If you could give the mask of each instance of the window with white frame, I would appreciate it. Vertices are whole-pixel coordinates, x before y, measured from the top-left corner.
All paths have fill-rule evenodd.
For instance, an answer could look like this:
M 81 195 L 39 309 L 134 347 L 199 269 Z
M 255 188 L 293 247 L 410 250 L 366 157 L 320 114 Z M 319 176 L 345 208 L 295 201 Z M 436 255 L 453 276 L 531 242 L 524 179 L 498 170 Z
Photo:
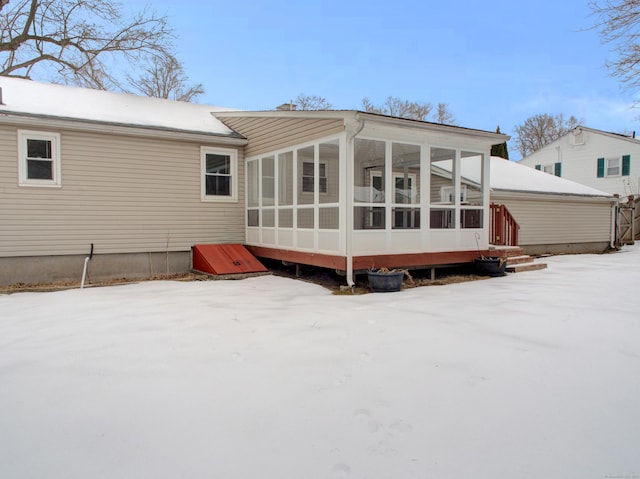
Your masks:
M 597 159 L 597 178 L 615 177 L 622 176 L 630 176 L 631 156 L 629 155 L 624 155 L 621 157 L 611 157 L 609 158 L 601 157 Z
M 441 202 L 450 204 L 454 204 L 455 201 L 454 196 L 454 192 L 455 188 L 452 186 L 442 186 L 441 189 Z M 463 203 L 467 201 L 467 185 L 461 185 L 460 196 L 460 202 Z
M 302 191 L 306 193 L 314 193 L 314 163 L 306 161 L 302 163 L 303 167 L 302 178 Z M 327 193 L 327 184 L 326 163 L 321 162 L 318 164 L 319 168 L 319 193 Z
M 202 188 L 201 196 L 203 201 L 237 201 L 237 151 L 230 149 L 202 147 L 201 152 Z
M 615 158 L 606 158 L 606 176 L 620 176 L 621 172 L 621 162 L 619 157 Z
M 19 130 L 18 135 L 19 173 L 19 186 L 61 187 L 60 134 L 54 133 L 33 131 Z

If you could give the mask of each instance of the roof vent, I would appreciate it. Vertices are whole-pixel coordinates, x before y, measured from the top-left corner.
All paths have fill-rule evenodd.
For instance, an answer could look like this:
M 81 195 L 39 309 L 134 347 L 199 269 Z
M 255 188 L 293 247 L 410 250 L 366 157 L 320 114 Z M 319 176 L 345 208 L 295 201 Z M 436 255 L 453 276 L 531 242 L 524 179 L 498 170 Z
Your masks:
M 573 131 L 573 144 L 576 145 L 583 145 L 585 141 L 584 135 L 584 131 L 582 128 L 578 127 Z

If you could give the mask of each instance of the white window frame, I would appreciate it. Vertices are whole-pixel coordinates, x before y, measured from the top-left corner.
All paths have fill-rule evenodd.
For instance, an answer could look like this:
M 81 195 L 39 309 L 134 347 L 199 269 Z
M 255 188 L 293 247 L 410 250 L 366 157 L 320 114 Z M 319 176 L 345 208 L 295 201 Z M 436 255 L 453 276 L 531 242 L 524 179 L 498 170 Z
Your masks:
M 455 205 L 455 198 L 453 198 L 454 191 L 455 187 L 453 186 L 442 186 L 440 191 L 441 199 L 441 203 L 446 204 Z M 461 185 L 460 190 L 460 204 L 465 203 L 467 199 L 467 185 Z
M 622 175 L 622 157 L 616 157 L 612 158 L 605 158 L 605 177 L 618 177 Z M 611 167 L 617 168 L 617 173 L 610 174 L 609 171 Z M 617 166 L 611 166 L 612 162 L 617 162 Z
M 543 172 L 551 175 L 555 175 L 555 164 L 553 163 L 549 164 L 546 164 L 542 166 L 542 170 Z
M 410 173 L 406 175 L 406 177 L 410 183 L 410 188 L 407 190 L 405 187 L 404 191 L 410 191 L 410 203 L 399 203 L 396 201 L 398 192 L 396 180 L 399 179 L 405 180 L 405 174 L 400 172 L 393 172 L 393 185 L 392 183 L 393 191 L 393 205 L 416 205 L 419 203 L 416 201 L 417 195 L 417 175 L 414 173 Z
M 201 200 L 204 202 L 238 202 L 238 155 L 237 150 L 224 148 L 210 147 L 203 147 L 201 149 Z M 211 154 L 228 156 L 230 160 L 230 167 L 231 173 L 227 176 L 231 176 L 231 184 L 230 182 L 231 191 L 231 195 L 206 195 L 206 155 Z
M 59 188 L 62 186 L 61 177 L 61 161 L 60 134 L 50 132 L 23 130 L 18 130 L 18 171 L 19 175 L 18 182 L 19 186 L 38 187 L 50 187 Z M 28 171 L 27 163 L 29 159 L 33 160 L 38 158 L 27 158 L 28 151 L 27 146 L 27 140 L 36 140 L 51 141 L 52 179 L 31 179 L 27 177 Z
M 307 161 L 302 161 L 302 174 L 301 178 L 302 184 L 302 193 L 314 193 L 315 185 L 315 162 Z M 323 161 L 318 161 L 318 184 L 319 194 L 328 194 L 327 162 Z M 310 178 L 314 180 L 312 184 L 313 190 L 305 189 L 305 185 L 304 178 Z M 304 174 L 305 165 L 309 165 L 308 164 L 312 165 L 314 174 L 313 176 Z M 324 168 L 324 176 L 321 174 Z M 324 187 L 322 181 L 324 178 Z

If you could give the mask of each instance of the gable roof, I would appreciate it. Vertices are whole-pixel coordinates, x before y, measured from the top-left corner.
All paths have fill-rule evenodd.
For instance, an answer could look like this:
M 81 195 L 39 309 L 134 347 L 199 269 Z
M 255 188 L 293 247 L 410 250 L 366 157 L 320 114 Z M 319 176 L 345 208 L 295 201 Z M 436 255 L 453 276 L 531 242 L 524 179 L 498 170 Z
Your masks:
M 510 136 L 501 133 L 464 127 L 455 125 L 447 125 L 423 120 L 419 120 L 357 110 L 272 110 L 252 111 L 225 109 L 213 113 L 222 120 L 230 118 L 269 118 L 273 119 L 284 118 L 315 119 L 341 119 L 345 121 L 352 120 L 369 121 L 402 127 L 408 127 L 449 133 L 456 132 L 488 140 L 495 144 L 501 143 L 509 140 Z
M 491 189 L 496 190 L 541 193 L 598 197 L 614 197 L 611 194 L 559 177 L 510 161 L 496 157 L 491 157 L 490 181 Z
M 605 131 L 591 128 L 580 125 L 575 128 L 569 132 L 567 134 L 582 130 L 614 138 L 620 140 L 624 140 L 636 143 L 636 144 L 640 144 L 640 140 L 635 138 L 635 131 L 632 136 L 625 134 L 610 132 Z
M 563 139 L 572 134 L 580 133 L 580 131 L 584 131 L 599 135 L 608 137 L 615 140 L 620 141 L 630 142 L 637 146 L 640 146 L 640 140 L 635 138 L 635 137 L 624 134 L 610 132 L 581 126 L 576 127 L 555 140 L 547 144 L 523 158 L 520 161 L 536 156 L 540 153 L 555 148 Z
M 212 112 L 223 109 L 205 105 L 155 98 L 47 83 L 9 77 L 0 77 L 1 100 L 0 113 L 5 114 L 55 119 L 74 120 L 122 126 L 131 126 L 236 138 L 244 138 L 213 116 Z
M 611 194 L 556 176 L 501 158 L 492 156 L 490 167 L 490 189 L 495 190 L 524 193 L 549 194 L 595 197 L 614 197 Z M 461 171 L 461 177 L 471 183 L 480 184 L 481 180 L 480 162 L 476 161 L 462 162 Z M 451 160 L 444 160 L 433 163 L 437 168 L 450 173 L 451 169 Z

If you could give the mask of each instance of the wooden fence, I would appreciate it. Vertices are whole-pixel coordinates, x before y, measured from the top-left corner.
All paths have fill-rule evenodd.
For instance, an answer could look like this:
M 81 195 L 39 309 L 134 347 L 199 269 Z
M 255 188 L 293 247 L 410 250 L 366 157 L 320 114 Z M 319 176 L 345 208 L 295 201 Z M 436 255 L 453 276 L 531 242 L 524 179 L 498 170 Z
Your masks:
M 626 202 L 618 204 L 617 212 L 616 245 L 634 244 L 635 241 L 640 239 L 640 195 L 628 197 Z

